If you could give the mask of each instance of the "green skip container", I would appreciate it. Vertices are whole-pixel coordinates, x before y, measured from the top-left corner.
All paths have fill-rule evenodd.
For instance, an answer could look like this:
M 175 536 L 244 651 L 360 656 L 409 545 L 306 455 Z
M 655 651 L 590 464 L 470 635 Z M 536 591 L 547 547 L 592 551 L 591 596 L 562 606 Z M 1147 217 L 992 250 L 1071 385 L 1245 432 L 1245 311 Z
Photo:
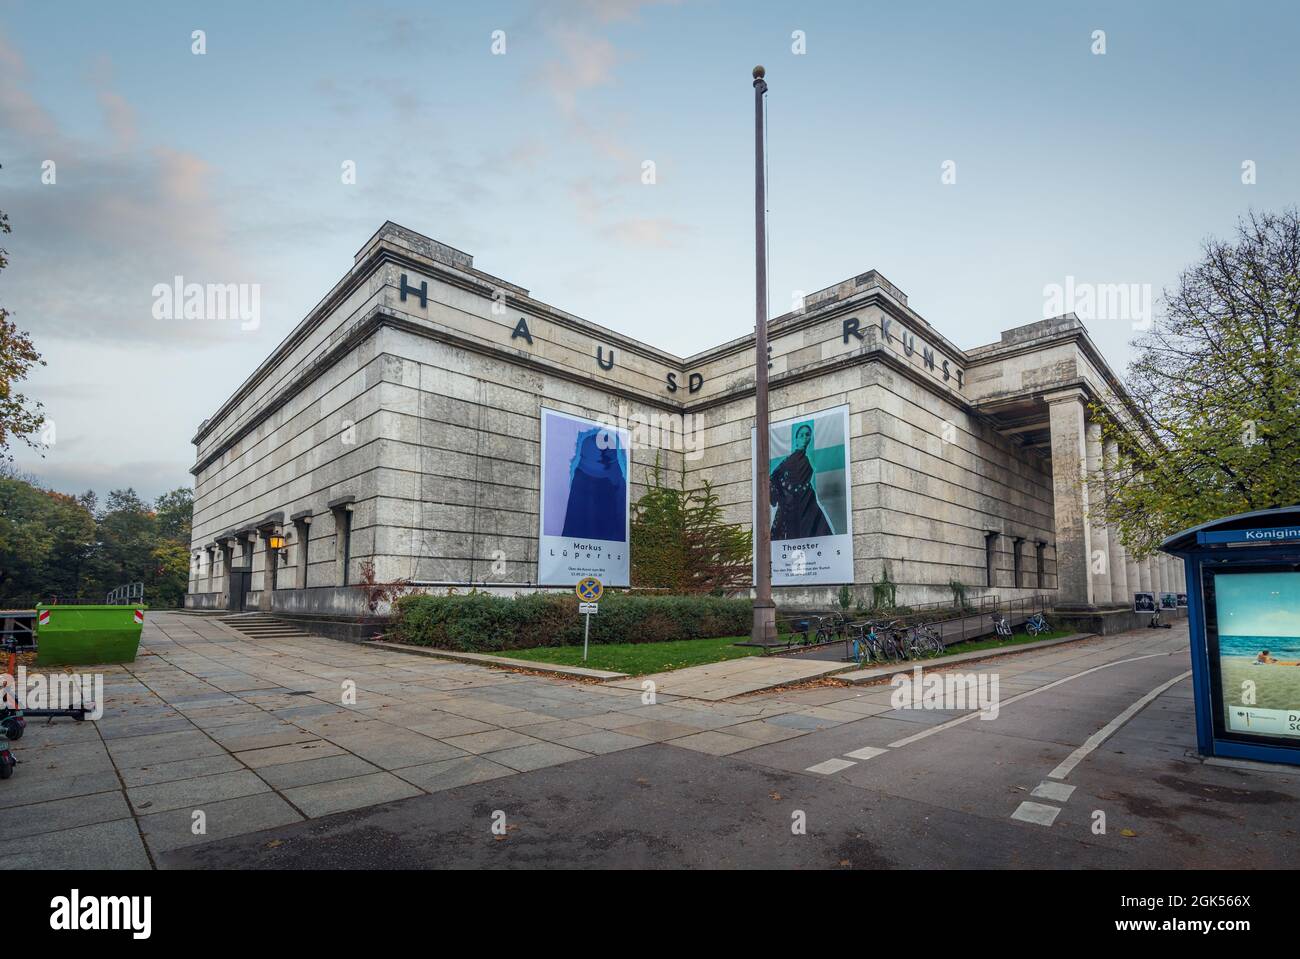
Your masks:
M 146 607 L 129 605 L 38 605 L 36 631 L 38 650 L 37 665 L 42 666 L 87 665 L 132 662 L 137 656 Z

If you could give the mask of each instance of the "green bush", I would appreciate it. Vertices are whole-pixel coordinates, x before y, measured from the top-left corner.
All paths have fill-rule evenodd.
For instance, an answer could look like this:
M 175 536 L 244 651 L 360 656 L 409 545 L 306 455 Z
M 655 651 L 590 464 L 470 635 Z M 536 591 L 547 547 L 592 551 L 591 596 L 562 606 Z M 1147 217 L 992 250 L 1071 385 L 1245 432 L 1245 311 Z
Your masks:
M 582 644 L 584 618 L 578 615 L 576 598 L 572 594 L 536 593 L 513 598 L 484 594 L 445 596 L 416 595 L 399 598 L 389 637 L 401 642 L 460 651 L 488 652 L 549 646 Z M 590 643 L 638 643 L 748 635 L 752 624 L 751 600 L 703 596 L 633 596 L 607 592 L 600 602 L 600 612 L 591 619 Z

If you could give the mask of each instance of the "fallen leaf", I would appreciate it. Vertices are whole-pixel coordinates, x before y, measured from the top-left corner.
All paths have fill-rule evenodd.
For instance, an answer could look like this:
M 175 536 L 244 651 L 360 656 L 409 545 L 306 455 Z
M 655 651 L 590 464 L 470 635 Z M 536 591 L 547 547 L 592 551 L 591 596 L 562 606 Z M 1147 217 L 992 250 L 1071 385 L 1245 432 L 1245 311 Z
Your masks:
M 1121 836 L 1127 837 L 1129 838 L 1138 836 L 1136 832 L 1127 828 L 1125 828 L 1120 831 Z

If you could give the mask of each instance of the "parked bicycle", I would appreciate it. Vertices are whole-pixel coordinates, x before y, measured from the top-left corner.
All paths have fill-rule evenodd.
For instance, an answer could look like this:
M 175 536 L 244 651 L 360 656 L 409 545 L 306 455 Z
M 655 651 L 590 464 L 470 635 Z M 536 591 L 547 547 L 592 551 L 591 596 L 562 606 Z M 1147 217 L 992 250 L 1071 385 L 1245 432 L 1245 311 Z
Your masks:
M 840 613 L 833 613 L 825 616 L 811 616 L 792 621 L 787 645 L 797 644 L 803 646 L 809 646 L 832 642 L 837 639 L 847 638 L 848 618 Z
M 912 653 L 912 658 L 941 656 L 945 650 L 945 645 L 939 630 L 928 624 L 921 624 L 910 628 L 909 633 L 909 646 Z
M 1012 628 L 1010 622 L 1001 613 L 995 613 L 992 617 L 997 636 L 1008 637 L 1012 635 Z
M 945 648 L 941 635 L 937 629 L 927 623 L 908 627 L 899 620 L 884 622 L 867 621 L 848 625 L 850 657 L 860 664 L 869 661 L 885 663 L 941 655 Z
M 841 613 L 834 613 L 820 618 L 815 634 L 815 640 L 818 644 L 831 642 L 838 638 L 845 638 L 849 624 L 847 616 Z
M 1027 634 L 1035 636 L 1050 631 L 1051 627 L 1042 612 L 1036 613 L 1027 620 L 1025 624 Z

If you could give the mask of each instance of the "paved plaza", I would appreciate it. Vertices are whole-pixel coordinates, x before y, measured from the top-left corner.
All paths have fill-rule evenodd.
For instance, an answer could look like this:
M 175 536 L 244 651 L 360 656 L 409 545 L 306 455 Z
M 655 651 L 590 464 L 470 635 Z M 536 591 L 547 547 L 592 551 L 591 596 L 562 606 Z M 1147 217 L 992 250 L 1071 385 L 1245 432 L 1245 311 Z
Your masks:
M 964 665 L 965 672 L 998 678 L 1001 708 L 995 720 L 968 710 L 894 709 L 891 687 L 822 683 L 719 699 L 715 668 L 707 667 L 678 683 L 667 677 L 651 705 L 639 681 L 594 682 L 532 675 L 310 636 L 252 640 L 209 615 L 150 613 L 137 662 L 105 671 L 105 713 L 98 722 L 33 721 L 15 750 L 21 765 L 0 791 L 11 839 L 0 858 L 10 868 L 134 868 L 204 866 L 777 865 L 839 867 L 971 865 L 1013 866 L 1296 866 L 1300 783 L 1292 771 L 1250 765 L 1208 765 L 1195 756 L 1185 627 L 1085 640 Z M 1144 702 L 1092 750 L 1088 739 L 1145 698 Z M 509 825 L 502 836 L 491 831 L 496 813 Z M 806 832 L 790 828 L 802 814 Z M 1107 828 L 1094 832 L 1099 810 Z

